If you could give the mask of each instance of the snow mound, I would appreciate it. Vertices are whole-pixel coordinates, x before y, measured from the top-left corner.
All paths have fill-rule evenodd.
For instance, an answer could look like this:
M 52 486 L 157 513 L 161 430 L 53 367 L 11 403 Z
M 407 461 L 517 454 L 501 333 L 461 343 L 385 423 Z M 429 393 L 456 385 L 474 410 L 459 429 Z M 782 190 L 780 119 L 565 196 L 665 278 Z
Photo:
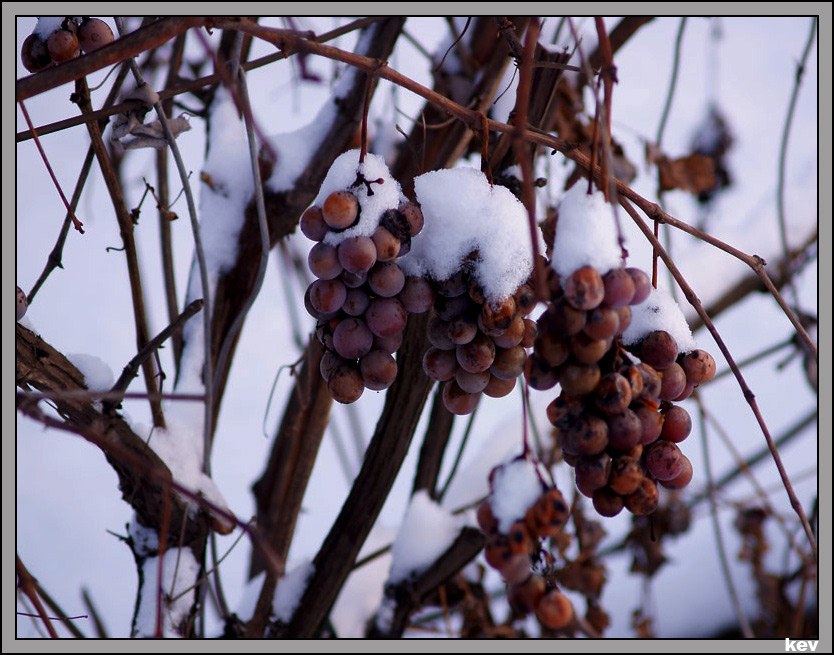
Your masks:
M 427 568 L 450 547 L 457 537 L 463 524 L 462 520 L 442 508 L 430 498 L 426 490 L 420 490 L 414 494 L 407 509 L 401 526 L 392 547 L 392 563 L 388 581 L 395 584 L 412 575 L 417 575 Z
M 654 331 L 666 331 L 674 338 L 678 346 L 679 353 L 687 353 L 698 348 L 687 322 L 680 307 L 667 290 L 659 289 L 652 289 L 651 293 L 643 303 L 631 307 L 632 317 L 632 322 L 622 335 L 622 343 L 627 346 L 639 343 L 645 336 Z
M 589 195 L 585 183 L 575 183 L 564 195 L 559 205 L 552 259 L 552 266 L 563 279 L 584 266 L 592 266 L 603 275 L 612 269 L 621 267 L 623 263 L 616 222 L 612 206 L 606 202 L 602 192 L 596 191 Z
M 508 297 L 532 274 L 533 264 L 531 236 L 526 209 L 508 189 L 498 185 L 492 186 L 481 171 L 469 167 L 432 171 L 414 179 L 416 198 L 423 209 L 424 229 L 413 239 L 411 252 L 401 260 L 401 266 L 409 276 L 429 276 L 437 280 L 447 279 L 459 270 L 464 259 L 476 249 L 479 255 L 474 264 L 474 279 L 483 288 L 486 299 L 493 304 Z

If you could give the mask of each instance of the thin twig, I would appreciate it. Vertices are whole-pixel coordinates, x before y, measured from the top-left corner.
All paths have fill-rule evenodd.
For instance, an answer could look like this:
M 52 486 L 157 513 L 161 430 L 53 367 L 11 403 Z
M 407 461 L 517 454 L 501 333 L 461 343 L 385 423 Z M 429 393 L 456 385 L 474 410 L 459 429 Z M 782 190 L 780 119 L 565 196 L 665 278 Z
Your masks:
M 108 638 L 108 634 L 100 614 L 97 609 L 87 587 L 82 587 L 82 598 L 85 605 L 86 606 L 95 627 L 97 637 L 104 639 Z
M 57 616 L 56 618 L 50 617 L 50 620 L 58 620 L 62 621 L 65 628 L 76 638 L 87 638 L 72 621 L 84 618 L 90 618 L 86 615 L 69 617 L 66 613 L 48 593 L 43 588 L 37 581 L 35 581 L 36 591 L 46 604 Z
M 31 119 L 22 99 L 18 104 L 24 117 L 32 132 L 37 149 L 43 161 L 51 179 L 61 199 L 67 210 L 68 215 L 70 216 L 74 227 L 79 233 L 84 234 L 83 224 L 77 217 L 74 212 L 73 208 L 67 199 L 59 183 L 32 123 Z
M 19 556 L 16 554 L 16 564 L 17 586 L 29 599 L 36 609 L 38 615 L 44 624 L 51 638 L 59 638 L 49 619 L 37 593 L 36 585 L 36 581 L 31 575 L 23 564 Z
M 679 26 L 675 42 L 675 50 L 673 60 L 671 77 L 662 114 L 659 124 L 655 143 L 660 148 L 666 124 L 675 92 L 680 63 L 680 58 L 683 35 L 687 19 L 687 17 L 682 17 Z
M 813 17 L 811 24 L 811 29 L 801 58 L 797 66 L 794 88 L 791 97 L 783 131 L 780 148 L 777 183 L 777 207 L 780 236 L 783 252 L 786 257 L 790 253 L 787 237 L 787 230 L 785 217 L 784 194 L 787 152 L 789 135 L 796 103 L 806 62 L 815 39 L 817 28 L 817 17 Z M 788 282 L 796 304 L 799 297 L 792 276 Z
M 136 376 L 140 366 L 149 357 L 173 334 L 181 329 L 183 325 L 199 311 L 203 308 L 204 303 L 203 299 L 197 299 L 188 305 L 184 311 L 168 326 L 146 344 L 142 349 L 125 367 L 119 378 L 109 392 L 116 393 L 125 391 L 132 380 Z

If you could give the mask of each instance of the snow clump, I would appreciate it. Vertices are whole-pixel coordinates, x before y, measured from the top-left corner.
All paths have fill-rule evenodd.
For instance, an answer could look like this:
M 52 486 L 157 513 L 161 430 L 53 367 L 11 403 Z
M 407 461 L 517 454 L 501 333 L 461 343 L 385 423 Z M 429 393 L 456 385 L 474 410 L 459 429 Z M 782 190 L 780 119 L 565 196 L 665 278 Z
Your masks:
M 413 239 L 411 252 L 401 260 L 401 266 L 409 276 L 429 276 L 438 281 L 446 279 L 458 272 L 467 256 L 475 250 L 478 254 L 473 269 L 474 279 L 482 288 L 487 301 L 494 304 L 509 297 L 527 280 L 533 269 L 532 245 L 527 211 L 520 201 L 504 186 L 490 184 L 483 172 L 469 166 L 428 172 L 415 178 L 415 194 L 424 216 L 424 229 Z

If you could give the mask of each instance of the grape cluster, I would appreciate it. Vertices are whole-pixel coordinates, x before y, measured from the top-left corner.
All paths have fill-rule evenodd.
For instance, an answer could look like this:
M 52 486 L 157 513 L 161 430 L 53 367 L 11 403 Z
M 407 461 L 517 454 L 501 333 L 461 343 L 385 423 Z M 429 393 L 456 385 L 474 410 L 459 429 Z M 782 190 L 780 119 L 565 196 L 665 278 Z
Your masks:
M 484 553 L 487 563 L 503 577 L 507 584 L 508 599 L 513 608 L 525 616 L 534 613 L 542 625 L 554 630 L 564 628 L 573 621 L 574 611 L 572 603 L 556 586 L 551 579 L 532 569 L 538 557 L 541 539 L 555 536 L 561 531 L 569 516 L 569 508 L 559 489 L 541 482 L 541 495 L 502 532 L 502 523 L 494 511 L 495 502 L 501 502 L 495 495 L 503 490 L 496 489 L 493 483 L 495 479 L 508 464 L 501 464 L 490 473 L 490 495 L 478 508 L 477 521 L 486 538 Z
M 427 331 L 430 347 L 424 355 L 423 368 L 429 378 L 443 383 L 442 398 L 447 409 L 457 415 L 470 414 L 476 408 L 481 393 L 497 398 L 509 394 L 515 386 L 517 378 L 523 373 L 528 348 L 533 346 L 537 328 L 536 323 L 527 317 L 536 305 L 536 299 L 529 281 L 519 286 L 515 293 L 494 303 L 485 299 L 483 291 L 474 279 L 467 264 L 477 260 L 477 252 L 467 257 L 463 268 L 446 280 L 434 281 L 436 296 Z
M 330 193 L 320 207 L 313 205 L 305 211 L 300 220 L 301 231 L 316 243 L 309 252 L 308 267 L 317 279 L 307 288 L 304 302 L 310 315 L 317 319 L 316 335 L 325 347 L 320 370 L 334 399 L 344 405 L 356 401 L 365 389 L 384 390 L 392 384 L 397 374 L 397 363 L 393 356 L 401 344 L 408 313 L 423 313 L 430 309 L 434 300 L 434 290 L 424 278 L 406 277 L 396 259 L 409 251 L 411 238 L 423 228 L 423 217 L 419 206 L 408 201 L 384 212 L 372 236 L 347 237 L 336 245 L 324 242 L 328 233 L 345 231 L 359 222 L 360 204 L 356 196 L 349 188 Z
M 658 507 L 658 484 L 670 489 L 682 489 L 692 480 L 692 465 L 677 445 L 688 436 L 692 422 L 686 410 L 672 404 L 689 396 L 694 387 L 714 376 L 715 364 L 711 356 L 702 349 L 679 355 L 677 342 L 670 333 L 660 330 L 650 333 L 627 350 L 619 339 L 631 322 L 631 305 L 641 304 L 652 290 L 647 274 L 636 268 L 616 268 L 603 275 L 588 265 L 573 272 L 562 282 L 555 273 L 550 277 L 551 302 L 538 321 L 539 333 L 524 372 L 529 384 L 535 389 L 549 389 L 559 383 L 562 391 L 546 409 L 565 462 L 574 467 L 578 491 L 592 499 L 595 509 L 603 516 L 616 516 L 624 507 L 635 515 L 648 515 Z
M 108 24 L 98 18 L 84 17 L 66 17 L 49 35 L 44 37 L 36 30 L 25 39 L 21 49 L 22 63 L 27 70 L 34 73 L 56 64 L 79 57 L 82 52 L 87 53 L 114 41 L 114 35 Z

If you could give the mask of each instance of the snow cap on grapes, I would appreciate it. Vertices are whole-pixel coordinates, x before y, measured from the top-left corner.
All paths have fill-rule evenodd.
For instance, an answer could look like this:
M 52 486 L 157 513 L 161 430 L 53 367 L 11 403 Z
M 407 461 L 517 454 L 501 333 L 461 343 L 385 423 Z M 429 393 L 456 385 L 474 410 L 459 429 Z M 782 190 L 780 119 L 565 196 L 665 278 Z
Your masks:
M 357 224 L 343 231 L 337 232 L 331 231 L 324 237 L 324 242 L 334 246 L 349 238 L 360 236 L 371 237 L 378 226 L 382 216 L 388 209 L 396 209 L 405 200 L 399 184 L 392 176 L 382 157 L 370 153 L 366 154 L 363 164 L 359 162 L 359 150 L 355 149 L 342 154 L 334 161 L 325 178 L 313 204 L 320 207 L 331 193 L 347 189 L 353 193 L 359 202 L 359 220 Z M 360 182 L 357 186 L 353 186 L 360 174 L 368 184 Z
M 622 265 L 622 253 L 619 243 L 613 207 L 606 202 L 602 192 L 595 190 L 589 196 L 586 184 L 577 181 L 564 195 L 559 205 L 552 259 L 554 268 L 563 280 L 576 270 L 589 265 L 602 274 Z
M 686 353 L 695 350 L 697 346 L 686 320 L 679 306 L 667 290 L 663 289 L 652 289 L 651 293 L 643 303 L 631 307 L 632 317 L 631 323 L 622 336 L 622 343 L 627 346 L 639 343 L 645 337 L 653 331 L 664 331 L 670 334 L 675 340 L 678 346 L 679 353 Z
M 467 256 L 477 249 L 479 256 L 473 267 L 474 280 L 482 287 L 486 301 L 494 304 L 509 297 L 531 274 L 533 265 L 530 230 L 526 209 L 507 188 L 498 185 L 492 186 L 482 172 L 469 166 L 428 172 L 414 179 L 416 197 L 422 208 L 425 223 L 422 232 L 413 240 L 411 253 L 401 261 L 407 274 L 417 276 L 428 275 L 437 280 L 444 280 L 456 273 Z
M 537 469 L 537 464 L 526 459 L 516 459 L 498 467 L 495 471 L 492 483 L 492 491 L 489 502 L 494 515 L 498 523 L 498 528 L 501 533 L 508 533 L 513 523 L 519 519 L 523 519 L 527 511 L 544 493 L 543 485 Z

